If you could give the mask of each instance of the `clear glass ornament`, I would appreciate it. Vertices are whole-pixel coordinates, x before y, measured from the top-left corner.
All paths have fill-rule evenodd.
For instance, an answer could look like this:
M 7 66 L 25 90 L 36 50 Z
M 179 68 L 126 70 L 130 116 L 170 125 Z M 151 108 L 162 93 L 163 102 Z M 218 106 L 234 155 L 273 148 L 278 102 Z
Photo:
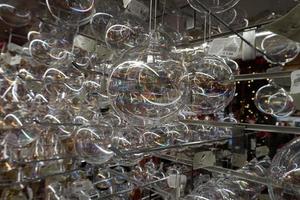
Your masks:
M 282 116 L 282 117 L 291 115 L 294 111 L 293 99 L 285 90 L 285 89 L 278 86 L 273 82 L 271 82 L 271 83 L 260 88 L 256 93 L 255 97 L 254 102 L 256 106 L 261 112 L 272 115 L 276 117 Z
M 108 124 L 104 122 L 102 122 L 102 123 L 94 127 L 85 127 L 81 128 L 76 132 L 75 137 L 75 146 L 77 154 L 84 160 L 89 163 L 94 164 L 102 164 L 106 162 L 111 159 L 114 155 L 114 152 L 110 150 L 111 145 L 113 136 L 113 130 L 110 124 Z
M 142 153 L 130 153 L 131 150 L 136 150 L 144 148 L 146 146 L 140 135 L 140 134 L 137 130 L 132 127 L 128 126 L 120 128 L 119 127 L 116 131 L 115 135 L 112 140 L 113 148 L 116 148 L 116 150 L 122 153 L 120 156 L 115 158 L 115 161 L 120 165 L 125 166 L 129 166 L 136 165 L 143 158 L 144 154 Z
M 207 11 L 203 9 L 199 2 L 209 9 L 211 12 L 216 13 L 221 13 L 226 11 L 235 6 L 240 0 L 222 0 L 216 1 L 204 0 L 188 0 L 188 2 L 192 8 L 201 13 L 207 13 Z
M 32 15 L 30 11 L 28 10 L 24 10 L 18 9 L 12 5 L 6 4 L 0 4 L 0 20 L 1 20 L 6 24 L 12 27 L 23 27 L 27 25 L 31 22 L 32 18 Z
M 111 18 L 106 28 L 105 41 L 106 44 L 109 48 L 117 50 L 130 49 L 128 48 L 136 47 L 141 42 L 145 40 L 145 28 L 143 25 L 143 21 L 139 19 L 135 16 L 128 14 L 123 14 L 119 16 Z
M 152 40 L 149 45 L 133 48 L 124 53 L 124 54 L 112 72 L 108 82 L 108 94 L 112 107 L 121 118 L 126 121 L 138 125 L 143 125 L 157 123 L 178 111 L 184 104 L 187 91 L 185 87 L 185 83 L 182 79 L 186 72 L 185 68 L 182 63 L 171 58 L 168 50 Z
M 224 109 L 232 100 L 235 94 L 236 84 L 235 86 L 234 77 L 231 68 L 227 65 L 223 59 L 215 56 L 204 56 L 206 57 L 199 58 L 191 62 L 188 67 L 189 73 L 188 78 L 189 82 L 190 92 L 188 100 L 188 106 L 190 111 L 201 114 L 211 114 Z
M 261 45 L 262 50 L 269 56 L 264 58 L 269 62 L 273 64 L 279 64 L 283 65 L 293 60 L 298 56 L 300 49 L 300 47 L 298 43 L 287 38 L 283 36 L 275 34 L 272 34 L 265 37 L 262 42 Z
M 300 153 L 299 155 L 300 141 L 298 137 L 287 144 L 278 151 L 274 157 L 271 164 L 270 174 L 269 176 L 274 183 L 288 187 L 288 189 L 280 188 L 269 186 L 269 195 L 272 200 L 295 199 L 300 199 L 300 192 L 297 186 L 300 184 L 299 180 L 300 172 L 299 174 Z
M 69 0 L 65 1 L 55 0 L 46 0 L 46 3 L 48 10 L 53 17 L 58 20 L 69 25 L 80 25 L 88 23 L 95 11 L 94 4 L 95 4 L 95 0 Z

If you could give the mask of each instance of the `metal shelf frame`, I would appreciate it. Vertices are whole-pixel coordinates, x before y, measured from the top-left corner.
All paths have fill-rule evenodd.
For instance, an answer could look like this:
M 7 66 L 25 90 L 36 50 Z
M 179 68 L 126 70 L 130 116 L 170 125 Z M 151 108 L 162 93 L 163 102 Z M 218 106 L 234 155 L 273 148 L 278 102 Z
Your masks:
M 237 128 L 241 129 L 245 131 L 265 131 L 275 133 L 291 134 L 300 135 L 300 127 L 288 127 L 272 125 L 258 124 L 240 123 L 220 122 L 215 121 L 195 120 L 182 120 L 180 121 L 187 124 L 196 125 L 204 125 L 220 127 L 233 128 Z

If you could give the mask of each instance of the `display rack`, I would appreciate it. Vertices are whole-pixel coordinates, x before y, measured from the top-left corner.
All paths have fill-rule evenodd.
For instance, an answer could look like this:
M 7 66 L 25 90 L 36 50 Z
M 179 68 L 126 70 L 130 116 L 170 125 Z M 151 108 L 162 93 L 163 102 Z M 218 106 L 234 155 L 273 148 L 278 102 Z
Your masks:
M 271 125 L 260 124 L 238 123 L 219 122 L 199 120 L 181 120 L 180 122 L 191 125 L 202 125 L 238 129 L 242 134 L 234 137 L 220 138 L 213 140 L 198 141 L 183 143 L 167 146 L 140 149 L 136 149 L 124 152 L 115 152 L 120 155 L 127 155 L 139 153 L 146 153 L 161 152 L 161 151 L 195 147 L 197 147 L 208 144 L 211 144 L 222 141 L 226 141 L 247 136 L 254 133 L 246 133 L 246 131 L 266 131 L 274 133 L 291 134 L 300 135 L 300 128 L 294 127 L 286 127 Z M 290 187 L 291 188 L 300 190 L 300 185 L 292 185 L 273 183 L 270 178 L 265 178 L 252 176 L 229 169 L 216 166 L 203 166 L 201 169 L 214 173 L 223 174 L 260 184 L 277 188 L 283 188 L 288 192 Z M 254 29 L 270 23 L 273 21 L 270 21 L 237 30 L 234 30 L 230 27 L 220 18 L 209 11 L 209 9 L 199 2 L 202 8 L 223 25 L 228 28 L 229 32 L 211 37 L 210 38 L 227 36 L 230 34 L 234 34 L 251 47 L 261 54 L 268 58 L 268 56 L 261 50 L 254 46 L 239 33 L 247 29 Z M 133 183 L 141 188 L 146 188 L 154 192 L 158 192 L 168 199 L 175 199 L 174 195 L 156 186 L 157 183 L 168 180 L 165 178 L 147 183 L 142 183 L 135 180 L 123 173 L 120 173 L 112 169 L 109 169 L 110 173 L 116 176 L 120 176 Z M 260 80 L 278 78 L 287 78 L 291 76 L 292 71 L 286 71 L 284 72 L 274 72 L 250 74 L 235 75 L 234 81 L 239 81 Z M 38 181 L 53 176 L 67 175 L 81 170 L 80 168 L 59 173 L 55 173 L 32 179 L 24 180 L 20 182 L 14 182 L 4 183 L 0 182 L 0 186 L 6 187 L 19 184 L 25 184 Z M 57 158 L 38 160 L 34 160 L 26 162 L 20 162 L 14 161 L 13 163 L 17 165 L 34 164 L 32 163 L 45 162 L 59 160 L 72 159 L 76 160 L 76 157 L 59 157 Z M 185 160 L 166 155 L 161 155 L 157 157 L 163 159 L 193 167 L 193 160 Z M 44 126 L 81 126 L 84 124 L 64 123 L 50 123 L 34 122 Z M 97 199 L 103 199 L 130 192 L 132 190 L 125 190 L 109 195 L 103 196 Z M 195 45 L 204 39 L 199 39 L 182 44 L 178 44 L 179 48 L 189 45 Z M 24 124 L 24 127 L 12 127 L 8 126 L 4 127 L 0 127 L 1 130 L 20 129 L 33 124 Z M 97 41 L 95 38 L 84 33 L 80 33 L 81 35 Z M 91 73 L 99 73 L 94 71 L 88 71 Z M 41 80 L 29 80 L 32 81 L 43 81 Z M 14 34 L 12 35 L 17 37 L 19 36 Z M 101 75 L 106 75 L 102 73 Z

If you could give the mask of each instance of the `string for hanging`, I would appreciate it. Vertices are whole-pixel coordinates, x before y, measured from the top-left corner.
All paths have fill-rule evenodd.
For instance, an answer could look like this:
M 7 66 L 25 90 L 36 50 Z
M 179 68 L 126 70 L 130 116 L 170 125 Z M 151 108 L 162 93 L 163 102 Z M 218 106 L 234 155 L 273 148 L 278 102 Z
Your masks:
M 149 35 L 151 33 L 152 29 L 152 10 L 153 0 L 150 0 L 149 13 Z
M 157 23 L 157 0 L 155 0 L 155 5 L 154 16 L 155 14 L 154 19 L 154 31 L 156 31 Z
M 162 18 L 161 23 L 164 24 L 164 17 L 166 9 L 166 0 L 164 0 L 163 5 Z

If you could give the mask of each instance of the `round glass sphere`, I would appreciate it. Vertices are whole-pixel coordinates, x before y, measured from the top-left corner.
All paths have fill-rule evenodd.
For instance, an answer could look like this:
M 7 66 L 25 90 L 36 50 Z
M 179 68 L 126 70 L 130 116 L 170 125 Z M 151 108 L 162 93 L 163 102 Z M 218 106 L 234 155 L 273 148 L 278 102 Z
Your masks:
M 106 96 L 102 95 L 102 86 L 98 83 L 94 81 L 85 81 L 83 84 L 83 86 L 79 94 L 79 98 L 80 98 L 84 97 L 82 102 L 86 107 L 88 109 L 92 111 L 98 110 L 99 109 L 104 105 L 106 105 L 106 103 L 108 100 L 108 98 Z
M 275 34 L 271 34 L 263 39 L 261 46 L 262 50 L 269 56 L 264 58 L 270 63 L 277 64 L 281 64 L 283 65 L 293 60 L 298 56 L 300 49 L 300 47 L 298 43 L 291 40 L 283 36 Z
M 164 126 L 158 126 L 156 127 L 152 127 L 149 129 L 144 131 L 144 132 L 141 137 L 142 141 L 144 142 L 146 147 L 163 147 L 168 146 L 172 144 L 172 139 L 171 135 L 168 134 L 168 128 Z
M 9 144 L 9 146 L 17 148 L 21 148 L 26 146 L 32 143 L 37 140 L 38 136 L 37 131 L 38 133 L 38 129 L 36 125 L 35 124 L 31 127 L 27 127 L 29 128 L 23 129 L 23 128 L 19 130 L 18 129 L 14 130 L 13 129 L 6 132 L 5 139 L 5 143 Z M 22 119 L 16 115 L 25 114 L 27 113 L 19 113 L 13 114 L 15 113 L 10 113 L 4 117 L 4 119 L 8 124 L 17 125 L 21 127 L 23 126 L 23 122 L 29 119 Z
M 108 23 L 106 28 L 105 41 L 106 45 L 110 48 L 119 50 L 131 48 L 136 46 L 145 39 L 145 29 L 143 26 L 143 21 L 134 16 L 127 14 L 123 14 L 119 16 L 111 18 Z
M 31 57 L 37 62 L 48 66 L 58 62 L 62 63 L 63 62 L 68 58 L 68 53 L 66 50 L 69 46 L 69 44 L 64 41 L 63 41 L 48 39 L 42 40 L 44 39 L 35 39 L 30 42 L 29 47 L 29 52 Z
M 240 73 L 239 64 L 238 66 L 237 62 L 229 58 L 225 57 L 224 59 L 226 63 L 231 69 L 233 74 L 235 75 L 239 75 Z
M 287 105 L 289 98 L 289 96 L 286 91 L 282 88 L 278 86 L 273 83 L 271 83 L 260 88 L 256 93 L 254 101 L 256 106 L 261 112 L 272 115 L 275 115 L 279 113 L 283 112 Z
M 100 120 L 103 121 L 104 121 L 110 124 L 114 127 L 120 127 L 122 124 L 122 119 L 112 110 L 104 113 L 102 113 Z
M 124 153 L 122 156 L 118 157 L 115 159 L 117 163 L 123 166 L 127 166 L 136 165 L 143 157 L 143 153 L 132 154 L 127 152 L 136 149 L 142 148 L 145 146 L 144 142 L 141 138 L 139 132 L 135 129 L 131 127 L 125 126 L 127 127 L 120 128 L 117 130 L 115 135 L 112 140 L 113 147 L 120 151 Z
M 294 113 L 296 109 L 294 104 L 294 100 L 292 96 L 287 94 L 286 99 L 287 97 L 286 102 L 285 108 L 281 111 L 277 113 L 272 114 L 272 116 L 279 118 L 282 118 L 287 117 Z
M 90 19 L 95 11 L 94 6 L 95 0 L 68 0 L 64 1 L 58 0 L 46 0 L 46 4 L 49 11 L 52 16 L 57 19 L 67 24 L 72 25 L 80 25 L 88 23 Z
M 295 199 L 300 199 L 300 191 L 296 186 L 300 184 L 300 170 L 299 166 L 300 162 L 300 156 L 299 152 L 300 144 L 300 139 L 296 138 L 282 148 L 280 150 L 273 159 L 271 164 L 270 173 L 269 177 L 271 178 L 272 182 L 276 183 L 280 185 L 289 186 L 285 189 L 281 188 L 274 188 L 271 186 L 269 186 L 269 195 L 272 200 Z
M 125 53 L 112 72 L 108 82 L 108 94 L 112 107 L 121 118 L 128 122 L 138 125 L 144 125 L 156 123 L 159 123 L 179 110 L 185 102 L 186 92 L 185 83 L 182 79 L 186 72 L 185 68 L 181 62 L 172 59 L 169 55 L 169 51 L 154 44 L 149 45 L 151 46 L 143 46 L 130 49 Z
M 173 122 L 171 123 L 165 124 L 165 127 L 167 127 L 167 131 L 166 134 L 172 139 L 172 143 L 174 144 L 183 143 L 191 141 L 191 133 L 189 129 L 188 125 L 182 122 Z
M 190 93 L 188 105 L 190 111 L 195 112 L 201 114 L 211 114 L 223 109 L 231 102 L 235 94 L 236 84 L 235 86 L 234 77 L 231 68 L 226 64 L 224 60 L 218 57 L 214 56 L 207 56 L 195 59 L 190 63 L 188 67 L 189 75 L 187 76 L 189 81 Z
M 106 28 L 109 22 L 113 16 L 111 14 L 105 13 L 99 12 L 101 13 L 98 13 L 94 14 L 90 21 L 90 23 L 91 29 L 95 37 L 99 40 L 104 43 L 105 41 L 105 34 Z
M 27 25 L 31 22 L 32 16 L 30 11 L 26 10 L 22 10 L 18 9 L 12 5 L 6 4 L 0 4 L 0 19 L 6 24 L 12 27 L 22 27 Z
M 244 28 L 248 26 L 249 24 L 248 16 L 246 11 L 242 9 L 231 9 L 236 11 L 236 16 L 234 20 L 230 23 L 226 23 L 227 25 L 228 26 L 234 30 L 236 30 Z M 227 32 L 230 30 L 225 26 L 221 24 L 219 24 L 218 29 L 220 33 Z M 221 16 L 219 17 L 223 19 L 226 16 L 227 12 L 224 12 L 220 14 Z
M 188 0 L 188 2 L 192 8 L 201 13 L 207 13 L 207 11 L 202 8 L 201 4 L 208 8 L 211 12 L 216 13 L 221 13 L 226 11 L 235 6 L 240 0 L 221 0 L 217 1 L 205 0 Z
M 215 128 L 217 129 L 217 133 L 219 137 L 232 137 L 232 128 L 227 128 L 217 127 L 219 128 Z M 221 122 L 236 123 L 238 123 L 237 119 L 234 118 L 233 114 L 230 114 L 230 115 L 220 119 Z
M 85 127 L 78 130 L 75 135 L 75 146 L 77 154 L 83 159 L 87 162 L 93 164 L 102 164 L 106 162 L 111 159 L 114 155 L 114 152 L 113 152 L 109 149 L 111 146 L 113 135 L 113 130 L 112 126 L 105 122 L 100 122 L 99 125 L 92 127 Z
M 111 0 L 109 1 L 101 1 L 101 3 L 97 4 L 97 10 L 99 10 L 99 12 L 95 13 L 90 20 L 90 26 L 93 33 L 95 37 L 96 38 L 100 41 L 104 43 L 105 43 L 105 36 L 106 28 L 112 18 L 118 16 L 120 12 L 121 14 L 123 11 L 120 5 L 120 2 L 115 0 Z
M 215 183 L 209 183 L 211 182 L 198 186 L 196 189 L 193 190 L 191 194 L 187 195 L 184 199 L 185 200 L 200 200 L 217 199 L 224 199 L 220 189 L 218 191 L 218 189 Z

